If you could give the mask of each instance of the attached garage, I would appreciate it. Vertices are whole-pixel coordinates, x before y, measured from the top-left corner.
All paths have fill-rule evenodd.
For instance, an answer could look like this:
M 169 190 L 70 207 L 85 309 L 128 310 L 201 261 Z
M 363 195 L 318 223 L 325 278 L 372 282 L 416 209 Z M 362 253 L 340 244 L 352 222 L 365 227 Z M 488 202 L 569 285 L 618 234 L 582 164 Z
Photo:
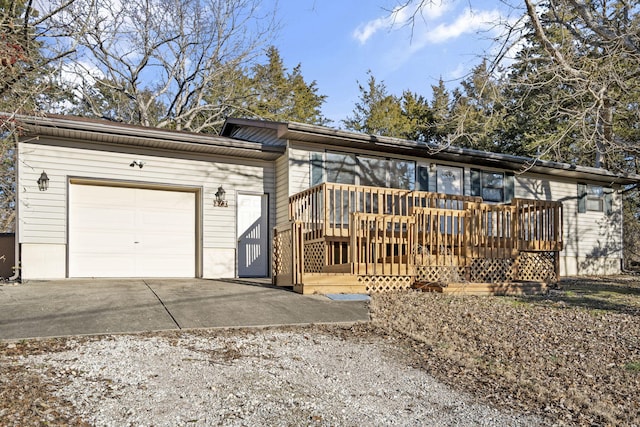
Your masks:
M 73 277 L 195 277 L 197 273 L 197 192 L 81 183 L 71 181 L 69 188 L 69 215 L 68 276 Z

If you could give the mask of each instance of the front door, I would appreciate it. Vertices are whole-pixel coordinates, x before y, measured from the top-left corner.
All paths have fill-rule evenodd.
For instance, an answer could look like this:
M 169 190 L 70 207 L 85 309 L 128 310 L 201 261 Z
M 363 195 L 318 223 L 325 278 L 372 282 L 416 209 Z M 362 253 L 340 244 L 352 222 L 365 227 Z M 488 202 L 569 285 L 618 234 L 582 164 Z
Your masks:
M 452 195 L 463 195 L 463 169 L 458 167 L 439 165 L 437 167 L 437 192 Z
M 239 277 L 268 277 L 268 236 L 267 223 L 268 201 L 267 195 L 243 194 L 239 193 L 237 203 L 238 274 Z

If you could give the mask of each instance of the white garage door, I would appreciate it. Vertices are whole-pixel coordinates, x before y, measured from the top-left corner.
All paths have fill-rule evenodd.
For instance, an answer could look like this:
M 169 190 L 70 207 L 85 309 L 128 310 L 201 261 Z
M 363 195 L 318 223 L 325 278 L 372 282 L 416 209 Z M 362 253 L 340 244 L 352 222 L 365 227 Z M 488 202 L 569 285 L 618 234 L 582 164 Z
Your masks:
M 196 262 L 195 193 L 144 189 L 71 184 L 69 196 L 69 277 L 194 277 Z

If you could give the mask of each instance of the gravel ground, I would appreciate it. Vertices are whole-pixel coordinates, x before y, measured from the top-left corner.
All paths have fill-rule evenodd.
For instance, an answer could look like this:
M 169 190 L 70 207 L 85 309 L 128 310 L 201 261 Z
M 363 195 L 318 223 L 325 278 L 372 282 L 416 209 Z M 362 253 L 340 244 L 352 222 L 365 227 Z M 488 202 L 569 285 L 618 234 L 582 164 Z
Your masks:
M 349 326 L 317 326 L 256 329 L 182 331 L 150 334 L 19 341 L 0 344 L 0 425 L 85 425 L 108 426 L 133 425 L 248 425 L 496 425 L 615 425 L 640 426 L 640 281 L 636 278 L 566 280 L 562 289 L 543 297 L 514 298 L 500 297 L 453 297 L 417 292 L 378 294 L 371 299 L 371 323 Z
M 511 414 L 474 401 L 472 397 L 453 390 L 437 381 L 425 371 L 407 366 L 384 340 L 370 337 L 345 339 L 351 330 L 340 331 L 341 337 L 325 328 L 299 328 L 185 333 L 158 336 L 112 336 L 97 340 L 67 341 L 63 351 L 16 357 L 12 362 L 42 377 L 55 400 L 72 404 L 56 418 L 53 414 L 48 421 L 52 423 L 75 417 L 75 422 L 98 426 L 143 425 L 165 426 L 188 425 L 200 426 L 217 425 L 332 425 L 356 426 L 365 425 L 440 425 L 527 426 L 544 424 L 537 417 Z M 3 419 L 18 426 L 25 420 L 5 412 Z

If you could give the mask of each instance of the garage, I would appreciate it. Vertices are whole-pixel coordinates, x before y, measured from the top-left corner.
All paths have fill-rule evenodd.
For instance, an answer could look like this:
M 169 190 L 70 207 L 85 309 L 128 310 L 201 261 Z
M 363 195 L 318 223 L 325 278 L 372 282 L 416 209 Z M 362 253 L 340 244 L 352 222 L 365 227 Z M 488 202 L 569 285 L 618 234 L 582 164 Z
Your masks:
M 69 187 L 69 221 L 68 225 L 69 277 L 196 277 L 196 199 L 196 193 L 192 191 L 175 191 L 171 190 L 71 183 Z

